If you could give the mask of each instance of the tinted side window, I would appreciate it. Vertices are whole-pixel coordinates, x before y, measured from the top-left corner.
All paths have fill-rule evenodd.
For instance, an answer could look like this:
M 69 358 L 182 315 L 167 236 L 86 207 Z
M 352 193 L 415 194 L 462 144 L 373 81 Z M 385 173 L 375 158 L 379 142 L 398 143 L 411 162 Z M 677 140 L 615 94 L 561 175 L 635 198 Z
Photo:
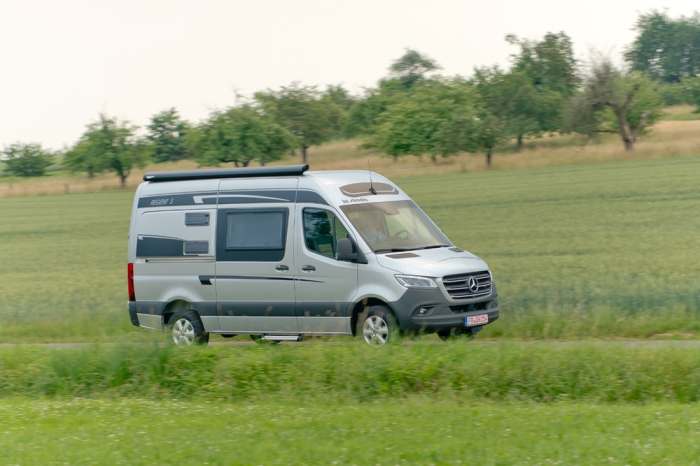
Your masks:
M 217 238 L 217 261 L 280 261 L 284 257 L 285 249 L 288 213 L 288 209 L 223 209 L 219 211 Z
M 326 210 L 309 208 L 303 209 L 303 218 L 304 238 L 307 249 L 330 258 L 336 258 L 337 248 L 337 240 L 341 238 L 345 238 L 349 237 L 348 232 L 343 225 L 332 212 Z

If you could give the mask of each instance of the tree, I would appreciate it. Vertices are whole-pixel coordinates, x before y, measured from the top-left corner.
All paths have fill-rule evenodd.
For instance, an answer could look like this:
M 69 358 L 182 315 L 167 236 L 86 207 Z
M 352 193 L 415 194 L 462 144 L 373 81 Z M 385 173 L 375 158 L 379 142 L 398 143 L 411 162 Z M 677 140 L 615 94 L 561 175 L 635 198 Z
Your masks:
M 625 53 L 625 57 L 632 70 L 643 72 L 655 79 L 671 83 L 679 82 L 684 78 L 700 75 L 700 15 L 696 13 L 689 17 L 682 16 L 676 19 L 671 18 L 665 13 L 656 10 L 639 16 L 635 28 L 637 32 L 637 36 L 632 44 Z
M 127 122 L 123 122 L 102 114 L 98 120 L 87 125 L 86 130 L 74 147 L 69 150 L 66 159 L 66 164 L 74 170 L 87 172 L 89 176 L 105 170 L 112 171 L 118 176 L 122 187 L 126 187 L 126 181 L 133 168 L 143 166 L 147 159 L 146 143 L 136 138 L 135 133 L 136 128 Z
M 564 96 L 556 91 L 535 86 L 532 79 L 523 71 L 503 72 L 497 68 L 475 70 L 474 81 L 482 102 L 502 124 L 504 133 L 516 140 L 516 149 L 521 150 L 525 136 L 537 136 L 546 131 L 554 131 L 560 129 L 561 112 L 564 102 Z
M 391 75 L 399 80 L 405 88 L 410 88 L 425 78 L 428 73 L 440 69 L 440 66 L 431 58 L 413 49 L 406 49 L 403 55 L 393 62 L 389 68 Z
M 487 167 L 489 169 L 492 165 L 492 157 L 497 145 L 504 141 L 508 136 L 505 124 L 500 118 L 488 110 L 482 102 L 478 115 L 478 119 L 474 136 L 474 140 L 472 146 L 474 149 L 484 153 Z
M 697 77 L 687 78 L 682 81 L 683 90 L 688 102 L 696 106 L 696 112 L 700 113 L 700 76 L 695 76 Z
M 155 162 L 159 162 L 174 161 L 186 158 L 187 154 L 185 141 L 187 128 L 187 123 L 181 119 L 175 108 L 170 108 L 154 115 L 151 120 L 147 128 L 148 130 L 147 139 L 151 145 L 152 157 Z
M 198 136 L 194 142 L 197 154 L 197 159 L 201 165 L 218 165 L 222 163 L 233 163 L 237 166 L 247 166 L 255 159 L 263 165 L 269 162 L 280 158 L 296 146 L 296 141 L 291 133 L 268 117 L 261 115 L 259 111 L 248 105 L 239 107 L 232 107 L 225 111 L 214 113 L 198 130 Z
M 571 96 L 579 86 L 580 82 L 577 70 L 577 61 L 574 55 L 572 41 L 566 33 L 562 32 L 556 33 L 548 32 L 541 40 L 537 41 L 521 39 L 514 35 L 509 35 L 505 38 L 509 43 L 519 47 L 519 53 L 513 56 L 513 71 L 525 73 L 536 88 L 557 92 L 565 96 Z
M 42 176 L 46 173 L 46 169 L 53 163 L 52 156 L 48 151 L 44 150 L 40 144 L 34 144 L 16 143 L 8 146 L 2 151 L 5 159 L 6 171 L 15 176 L 25 177 Z
M 476 92 L 466 83 L 457 80 L 443 82 L 433 81 L 425 82 L 415 87 L 412 93 L 390 105 L 381 116 L 368 145 L 382 151 L 396 159 L 405 155 L 429 155 L 434 162 L 439 155 L 445 157 L 461 152 L 475 149 L 478 120 L 476 104 Z
M 614 132 L 619 134 L 626 151 L 632 151 L 638 137 L 646 131 L 660 116 L 663 103 L 654 83 L 649 78 L 638 72 L 625 72 L 616 68 L 609 60 L 603 60 L 593 64 L 590 76 L 586 79 L 583 93 L 572 100 L 571 104 L 575 111 L 569 112 L 572 116 L 571 129 L 589 135 L 596 132 Z
M 269 90 L 255 93 L 254 99 L 263 112 L 294 135 L 301 153 L 303 163 L 308 163 L 308 151 L 310 147 L 325 142 L 337 134 L 339 129 L 337 125 L 339 114 L 343 112 L 336 104 L 323 99 L 321 93 L 314 86 L 302 86 L 296 82 L 277 91 Z
M 365 90 L 365 95 L 354 102 L 348 112 L 344 133 L 348 137 L 358 136 L 366 136 L 372 133 L 379 117 L 388 107 L 392 103 L 405 96 L 411 90 L 405 88 L 399 79 L 393 78 L 380 80 L 376 88 L 370 88 Z
M 519 48 L 518 53 L 512 56 L 512 68 L 505 72 L 496 67 L 476 69 L 473 79 L 482 100 L 496 119 L 502 124 L 505 133 L 516 140 L 516 149 L 521 150 L 525 136 L 538 136 L 546 132 L 560 131 L 562 124 L 562 110 L 566 101 L 575 91 L 579 85 L 580 80 L 577 73 L 577 63 L 574 56 L 572 42 L 564 32 L 548 33 L 539 41 L 520 39 L 513 35 L 506 36 L 506 40 Z

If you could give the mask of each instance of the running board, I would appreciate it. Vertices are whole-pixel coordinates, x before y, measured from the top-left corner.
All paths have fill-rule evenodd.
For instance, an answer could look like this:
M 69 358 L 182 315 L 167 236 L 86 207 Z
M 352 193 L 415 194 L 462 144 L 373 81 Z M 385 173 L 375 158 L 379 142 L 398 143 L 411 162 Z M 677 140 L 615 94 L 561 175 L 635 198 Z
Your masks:
M 301 339 L 301 335 L 264 335 L 261 340 L 278 341 L 300 341 Z

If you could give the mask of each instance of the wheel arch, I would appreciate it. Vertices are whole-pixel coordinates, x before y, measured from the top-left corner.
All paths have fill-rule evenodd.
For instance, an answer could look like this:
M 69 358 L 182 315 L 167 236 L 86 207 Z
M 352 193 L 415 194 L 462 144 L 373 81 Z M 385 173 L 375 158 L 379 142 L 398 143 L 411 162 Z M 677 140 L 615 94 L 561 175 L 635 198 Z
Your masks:
M 398 319 L 395 311 L 387 301 L 380 297 L 371 295 L 372 296 L 366 296 L 359 300 L 353 305 L 351 317 L 351 331 L 353 336 L 356 336 L 357 324 L 357 320 L 360 313 L 369 306 L 378 305 L 385 306 L 398 321 Z
M 178 310 L 185 309 L 191 310 L 197 314 L 197 316 L 201 318 L 198 311 L 192 307 L 192 303 L 184 299 L 180 298 L 176 298 L 167 303 L 163 309 L 163 325 L 166 326 L 168 325 L 171 318 Z

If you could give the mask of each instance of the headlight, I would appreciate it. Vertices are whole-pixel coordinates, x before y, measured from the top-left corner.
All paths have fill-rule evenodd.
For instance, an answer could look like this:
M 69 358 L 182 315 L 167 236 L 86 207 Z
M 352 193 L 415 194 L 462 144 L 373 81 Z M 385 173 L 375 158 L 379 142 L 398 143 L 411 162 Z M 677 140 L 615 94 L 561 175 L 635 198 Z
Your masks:
M 434 288 L 437 286 L 435 281 L 433 279 L 426 277 L 407 275 L 395 275 L 396 280 L 403 286 L 409 288 Z

